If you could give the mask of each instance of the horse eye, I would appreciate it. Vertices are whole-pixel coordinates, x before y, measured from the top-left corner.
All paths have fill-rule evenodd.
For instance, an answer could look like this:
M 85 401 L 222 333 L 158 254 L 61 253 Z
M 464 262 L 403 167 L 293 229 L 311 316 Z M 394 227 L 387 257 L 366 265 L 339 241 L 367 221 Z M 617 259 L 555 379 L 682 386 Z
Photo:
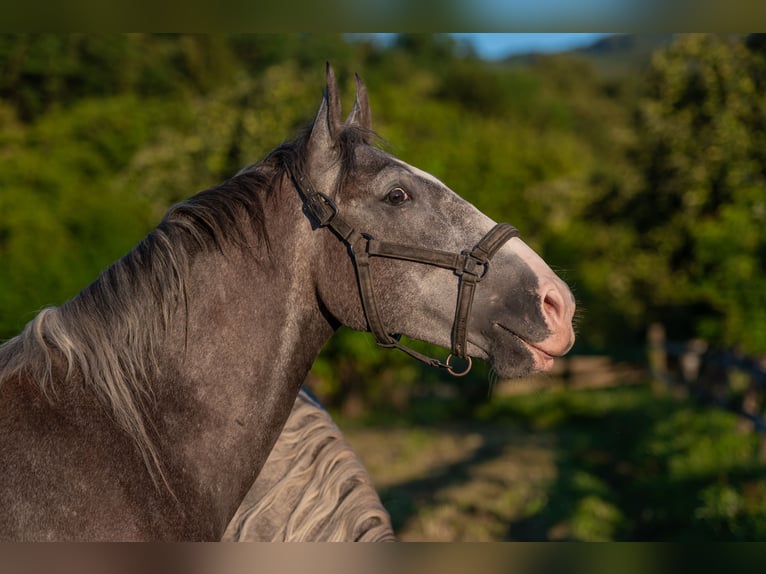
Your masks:
M 390 204 L 395 206 L 400 205 L 406 201 L 410 200 L 410 195 L 405 191 L 401 188 L 398 187 L 391 190 L 386 197 L 386 201 Z

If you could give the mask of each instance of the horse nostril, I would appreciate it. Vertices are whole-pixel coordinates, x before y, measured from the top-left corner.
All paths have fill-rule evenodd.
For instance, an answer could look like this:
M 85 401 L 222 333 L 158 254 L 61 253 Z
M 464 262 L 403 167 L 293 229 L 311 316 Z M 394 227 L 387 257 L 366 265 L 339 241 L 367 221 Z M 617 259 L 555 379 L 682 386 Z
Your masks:
M 547 282 L 541 290 L 541 311 L 548 328 L 548 337 L 543 341 L 538 343 L 538 347 L 544 351 L 554 356 L 561 356 L 570 350 L 574 343 L 574 332 L 572 322 L 575 310 L 576 303 L 569 288 L 563 281 L 554 279 Z
M 555 326 L 559 325 L 564 321 L 566 312 L 566 305 L 562 293 L 554 287 L 547 290 L 543 298 L 542 305 L 543 313 L 546 319 L 550 322 L 551 326 Z

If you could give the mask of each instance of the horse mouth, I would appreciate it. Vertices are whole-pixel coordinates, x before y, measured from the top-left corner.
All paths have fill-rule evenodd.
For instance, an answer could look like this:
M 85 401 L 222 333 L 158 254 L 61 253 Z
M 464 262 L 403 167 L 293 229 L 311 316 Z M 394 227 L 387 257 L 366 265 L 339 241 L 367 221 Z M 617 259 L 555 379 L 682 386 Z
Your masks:
M 554 363 L 554 359 L 564 354 L 554 354 L 541 348 L 537 345 L 528 341 L 511 329 L 498 322 L 492 323 L 501 329 L 519 343 L 524 348 L 529 352 L 533 361 L 533 371 L 542 372 L 547 372 L 553 369 Z

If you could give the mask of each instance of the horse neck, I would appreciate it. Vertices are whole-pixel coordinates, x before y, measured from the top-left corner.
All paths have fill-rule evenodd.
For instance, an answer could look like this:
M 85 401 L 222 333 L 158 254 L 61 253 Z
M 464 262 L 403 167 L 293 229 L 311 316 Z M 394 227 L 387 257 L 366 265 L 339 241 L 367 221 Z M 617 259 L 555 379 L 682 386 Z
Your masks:
M 269 246 L 269 256 L 257 256 L 247 250 L 235 250 L 225 253 L 213 249 L 197 256 L 191 265 L 187 287 L 186 319 L 172 324 L 162 361 L 167 366 L 155 392 L 161 409 L 155 420 L 172 487 L 187 491 L 189 498 L 206 497 L 223 529 L 260 470 L 289 415 L 294 399 L 321 347 L 334 331 L 322 314 L 315 298 L 308 256 L 317 240 L 300 208 L 301 204 L 297 194 L 268 202 L 275 210 L 264 215 Z

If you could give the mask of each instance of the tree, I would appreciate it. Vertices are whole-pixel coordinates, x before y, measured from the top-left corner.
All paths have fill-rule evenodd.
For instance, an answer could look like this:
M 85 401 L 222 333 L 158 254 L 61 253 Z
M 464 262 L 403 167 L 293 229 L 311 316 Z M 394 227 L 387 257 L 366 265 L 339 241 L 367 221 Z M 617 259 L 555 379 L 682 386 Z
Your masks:
M 632 156 L 641 178 L 633 192 L 622 198 L 616 210 L 620 224 L 628 223 L 635 235 L 635 253 L 629 276 L 632 296 L 648 303 L 650 317 L 669 320 L 677 336 L 701 335 L 718 343 L 740 346 L 749 351 L 766 352 L 766 234 L 762 233 L 766 222 L 766 167 L 764 163 L 764 90 L 759 88 L 765 72 L 763 55 L 747 47 L 741 36 L 682 35 L 674 44 L 654 56 L 637 118 L 638 143 Z

